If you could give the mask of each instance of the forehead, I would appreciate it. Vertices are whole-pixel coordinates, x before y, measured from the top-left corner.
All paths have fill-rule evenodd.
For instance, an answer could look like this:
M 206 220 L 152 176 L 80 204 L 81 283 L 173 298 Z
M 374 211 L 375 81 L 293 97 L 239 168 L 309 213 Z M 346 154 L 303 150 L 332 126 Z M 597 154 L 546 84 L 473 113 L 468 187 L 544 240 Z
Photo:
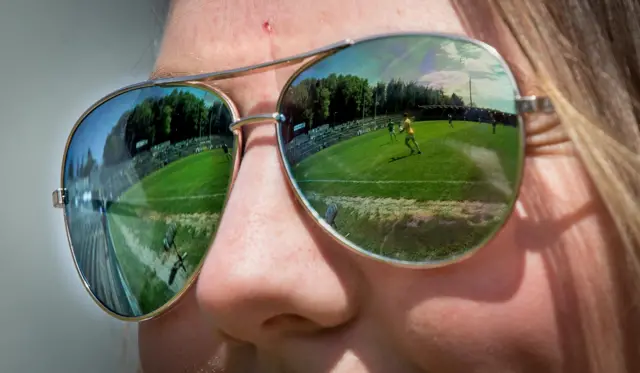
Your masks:
M 160 56 L 157 63 L 158 75 L 192 74 L 230 69 L 261 63 L 302 53 L 348 38 L 358 39 L 367 36 L 391 32 L 416 31 L 438 32 L 461 35 L 466 34 L 458 12 L 449 0 L 413 0 L 399 1 L 377 0 L 329 0 L 321 2 L 313 0 L 280 0 L 265 2 L 258 2 L 250 0 L 221 0 L 217 1 L 175 1 L 167 26 Z M 252 114 L 256 105 L 261 107 L 258 111 L 266 111 L 264 105 L 276 101 L 279 91 L 298 66 L 291 66 L 267 73 L 214 83 L 236 101 L 243 115 Z
M 225 69 L 254 64 L 307 51 L 347 38 L 353 38 L 394 31 L 435 31 L 462 34 L 463 30 L 455 11 L 447 0 L 412 0 L 391 2 L 386 0 L 329 0 L 321 2 L 313 0 L 280 0 L 264 2 L 246 0 L 214 1 L 175 1 L 166 29 L 166 37 L 163 43 L 162 63 L 168 67 L 175 64 L 184 64 L 186 59 L 193 68 L 207 71 Z

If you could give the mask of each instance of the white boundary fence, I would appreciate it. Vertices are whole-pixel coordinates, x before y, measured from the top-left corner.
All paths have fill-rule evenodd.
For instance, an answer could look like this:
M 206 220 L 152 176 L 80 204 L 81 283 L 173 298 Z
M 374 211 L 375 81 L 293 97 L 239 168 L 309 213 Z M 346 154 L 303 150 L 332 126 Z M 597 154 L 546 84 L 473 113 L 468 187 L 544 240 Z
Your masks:
M 292 141 L 285 145 L 287 158 L 292 164 L 296 164 L 303 160 L 309 156 L 318 152 L 339 142 L 377 130 L 385 128 L 390 118 L 394 123 L 398 123 L 401 118 L 400 116 L 379 116 L 375 118 L 367 118 L 345 123 L 332 127 L 328 125 L 323 125 L 310 130 L 308 134 L 302 134 L 295 137 Z

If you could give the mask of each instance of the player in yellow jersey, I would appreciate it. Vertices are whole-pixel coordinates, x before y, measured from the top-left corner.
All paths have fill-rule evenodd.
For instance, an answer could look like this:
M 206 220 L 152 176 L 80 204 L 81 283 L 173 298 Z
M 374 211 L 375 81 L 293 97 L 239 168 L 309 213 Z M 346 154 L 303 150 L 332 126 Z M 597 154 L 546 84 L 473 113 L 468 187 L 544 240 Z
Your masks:
M 414 135 L 414 131 L 412 127 L 412 123 L 410 117 L 409 119 L 408 113 L 404 113 L 404 119 L 403 119 L 401 131 L 404 131 L 406 134 L 405 140 L 405 144 L 411 151 L 410 155 L 415 153 L 415 150 L 417 150 L 418 155 L 422 153 L 415 139 Z M 410 143 L 413 143 L 416 149 L 411 146 Z

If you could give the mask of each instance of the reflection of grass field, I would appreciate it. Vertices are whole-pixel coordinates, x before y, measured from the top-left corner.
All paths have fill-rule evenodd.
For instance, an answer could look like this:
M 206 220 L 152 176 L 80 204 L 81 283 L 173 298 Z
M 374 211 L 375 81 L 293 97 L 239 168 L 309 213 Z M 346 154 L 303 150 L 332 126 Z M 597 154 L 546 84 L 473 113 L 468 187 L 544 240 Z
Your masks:
M 126 278 L 134 294 L 138 299 L 143 312 L 153 309 L 173 296 L 175 290 L 180 288 L 180 284 L 173 284 L 173 290 L 168 285 L 167 270 L 175 263 L 176 256 L 166 256 L 163 241 L 169 225 L 174 224 L 177 228 L 175 239 L 175 245 L 181 254 L 187 254 L 185 262 L 190 275 L 205 254 L 217 226 L 219 215 L 222 209 L 232 166 L 219 149 L 193 155 L 172 163 L 148 176 L 125 192 L 108 210 L 110 227 L 117 256 Z
M 409 156 L 409 150 L 404 144 L 405 133 L 397 133 L 398 141 L 391 144 L 388 131 L 383 129 L 344 141 L 309 157 L 292 168 L 301 189 L 310 196 L 311 203 L 322 214 L 328 203 L 334 202 L 340 207 L 336 222 L 337 229 L 351 240 L 372 251 L 405 259 L 436 259 L 472 246 L 496 227 L 512 197 L 508 190 L 514 190 L 518 167 L 519 148 L 518 129 L 498 126 L 495 136 L 489 124 L 455 121 L 453 130 L 445 120 L 414 123 L 415 135 L 423 154 Z
M 136 298 L 142 312 L 147 313 L 152 311 L 172 297 L 173 293 L 169 288 L 166 283 L 157 277 L 152 268 L 145 266 L 139 258 L 130 250 L 128 250 L 127 243 L 120 229 L 118 229 L 114 223 L 112 215 L 109 218 L 111 237 L 120 267 L 132 292 Z

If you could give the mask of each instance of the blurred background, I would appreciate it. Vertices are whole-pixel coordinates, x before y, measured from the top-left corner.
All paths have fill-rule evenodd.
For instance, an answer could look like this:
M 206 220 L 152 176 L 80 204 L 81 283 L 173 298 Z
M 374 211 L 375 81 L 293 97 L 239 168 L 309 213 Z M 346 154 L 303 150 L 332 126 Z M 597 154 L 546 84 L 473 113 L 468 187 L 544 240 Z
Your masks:
M 18 0 L 0 0 L 0 199 L 2 203 L 0 213 L 0 372 L 59 373 L 138 372 L 137 327 L 111 318 L 98 308 L 85 291 L 74 268 L 65 232 L 62 211 L 52 208 L 51 192 L 59 186 L 62 157 L 68 134 L 77 119 L 93 102 L 119 87 L 145 79 L 151 71 L 158 51 L 168 8 L 168 0 Z

